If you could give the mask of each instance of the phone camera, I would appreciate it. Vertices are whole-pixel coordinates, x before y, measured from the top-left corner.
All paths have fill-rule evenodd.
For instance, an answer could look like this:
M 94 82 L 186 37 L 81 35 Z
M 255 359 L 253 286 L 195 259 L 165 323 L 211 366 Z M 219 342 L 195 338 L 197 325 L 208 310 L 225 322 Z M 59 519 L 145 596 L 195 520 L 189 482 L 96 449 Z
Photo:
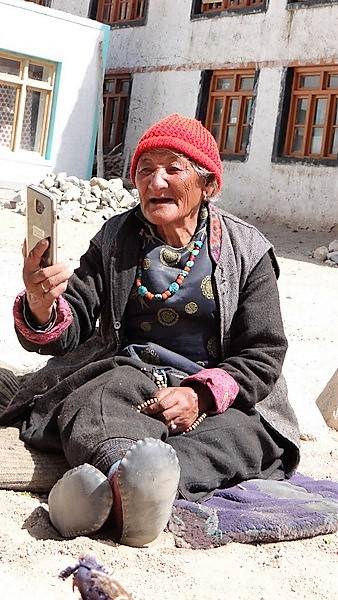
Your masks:
M 36 212 L 37 214 L 42 215 L 45 209 L 44 203 L 41 200 L 37 199 L 36 200 Z

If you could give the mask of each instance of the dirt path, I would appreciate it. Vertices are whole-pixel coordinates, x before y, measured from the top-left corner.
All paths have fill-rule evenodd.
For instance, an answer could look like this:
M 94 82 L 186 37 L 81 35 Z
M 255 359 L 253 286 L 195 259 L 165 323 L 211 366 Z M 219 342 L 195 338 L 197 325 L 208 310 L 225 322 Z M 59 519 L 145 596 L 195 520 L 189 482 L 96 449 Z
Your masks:
M 44 499 L 21 493 L 0 491 L 0 564 L 1 598 L 20 600 L 65 600 L 78 597 L 72 593 L 70 581 L 62 582 L 56 577 L 59 571 L 76 560 L 79 554 L 85 552 L 94 553 L 137 600 L 173 600 L 179 597 L 183 600 L 269 600 L 277 596 L 287 600 L 333 600 L 336 596 L 338 535 L 318 537 L 308 540 L 259 546 L 232 544 L 214 550 L 196 551 L 175 548 L 172 535 L 165 533 L 146 549 L 137 549 L 114 545 L 109 539 L 81 537 L 71 541 L 60 540 L 49 524 Z M 262 226 L 264 231 L 276 245 L 280 259 L 281 272 L 280 287 L 282 308 L 290 346 L 285 371 L 289 386 L 291 399 L 299 417 L 304 435 L 319 435 L 320 440 L 303 442 L 301 472 L 320 478 L 338 478 L 338 438 L 323 427 L 313 402 L 337 367 L 338 313 L 338 270 L 315 264 L 308 256 L 315 246 L 333 239 L 333 235 L 293 232 L 285 228 Z M 17 343 L 12 323 L 11 307 L 15 294 L 22 288 L 20 247 L 24 234 L 24 217 L 7 210 L 1 210 L 0 269 L 4 283 L 0 302 L 0 359 L 21 368 L 38 366 L 42 358 L 25 352 Z M 60 225 L 60 258 L 75 264 L 96 230 L 95 226 L 63 221 Z

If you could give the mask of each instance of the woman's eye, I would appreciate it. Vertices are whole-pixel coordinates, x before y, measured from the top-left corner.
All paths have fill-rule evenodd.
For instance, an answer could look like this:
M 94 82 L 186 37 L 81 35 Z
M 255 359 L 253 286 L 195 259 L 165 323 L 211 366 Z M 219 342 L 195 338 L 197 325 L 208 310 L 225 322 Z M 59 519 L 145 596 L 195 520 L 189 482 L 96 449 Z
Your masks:
M 151 173 L 152 172 L 150 168 L 148 167 L 143 167 L 145 168 L 142 168 L 137 172 L 142 175 L 147 175 Z

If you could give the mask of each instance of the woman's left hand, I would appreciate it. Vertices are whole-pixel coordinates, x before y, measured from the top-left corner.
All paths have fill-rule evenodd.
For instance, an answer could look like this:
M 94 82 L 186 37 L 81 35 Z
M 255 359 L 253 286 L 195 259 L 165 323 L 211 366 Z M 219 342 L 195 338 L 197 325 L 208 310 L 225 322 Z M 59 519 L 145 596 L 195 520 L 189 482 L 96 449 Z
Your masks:
M 142 411 L 150 416 L 160 419 L 166 424 L 172 433 L 181 433 L 187 429 L 195 422 L 199 415 L 200 411 L 198 395 L 191 387 L 171 387 L 158 390 L 156 397 L 159 401 L 155 404 L 151 405 Z

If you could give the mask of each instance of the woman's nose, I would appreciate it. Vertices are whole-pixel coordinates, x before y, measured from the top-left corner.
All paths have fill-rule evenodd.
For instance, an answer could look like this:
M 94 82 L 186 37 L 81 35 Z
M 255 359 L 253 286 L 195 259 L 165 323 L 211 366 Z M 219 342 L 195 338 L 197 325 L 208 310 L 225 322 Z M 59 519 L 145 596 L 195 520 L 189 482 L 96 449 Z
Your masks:
M 165 169 L 156 169 L 152 174 L 151 179 L 149 185 L 150 188 L 154 190 L 163 189 L 168 187 L 168 183 L 166 177 L 166 173 Z

